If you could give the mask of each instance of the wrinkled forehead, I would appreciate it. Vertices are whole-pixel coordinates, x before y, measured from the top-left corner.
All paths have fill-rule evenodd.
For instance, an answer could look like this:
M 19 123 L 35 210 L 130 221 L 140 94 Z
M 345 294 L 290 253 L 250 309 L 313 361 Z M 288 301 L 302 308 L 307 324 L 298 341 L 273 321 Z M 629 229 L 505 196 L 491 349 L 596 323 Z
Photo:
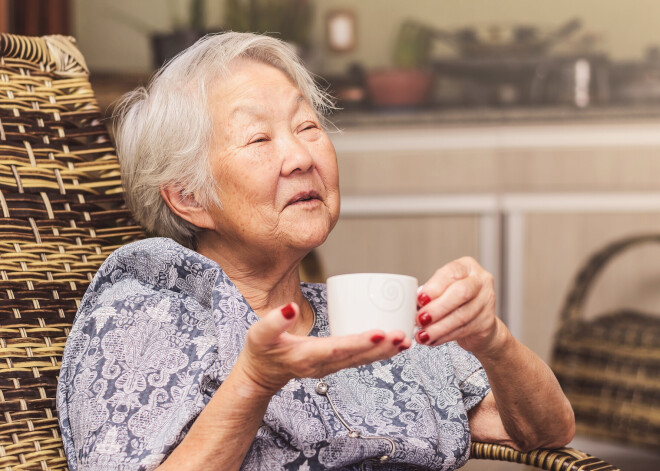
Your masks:
M 251 59 L 240 58 L 235 60 L 219 75 L 208 84 L 208 100 L 214 114 L 217 114 L 220 108 L 220 114 L 230 117 L 239 111 L 250 111 L 254 114 L 275 98 L 294 107 L 308 108 L 316 115 L 317 113 L 308 97 L 289 74 L 284 70 L 269 63 Z
M 191 96 L 195 95 L 204 96 L 213 92 L 215 88 L 229 80 L 241 67 L 247 64 L 257 64 L 271 68 L 273 72 L 278 71 L 284 75 L 299 91 L 301 88 L 289 71 L 283 65 L 267 61 L 239 55 L 228 62 L 217 61 L 211 62 L 203 62 L 189 65 L 182 74 L 165 69 L 152 83 L 152 91 L 161 90 L 165 93 L 179 93 Z M 309 102 L 310 97 L 306 96 L 303 89 L 301 92 Z
M 276 64 L 247 57 L 237 57 L 220 70 L 214 77 L 210 86 L 210 90 L 213 91 L 215 87 L 221 86 L 232 79 L 236 74 L 244 74 L 246 67 L 255 66 L 250 68 L 259 70 L 252 75 L 253 84 L 263 81 L 276 76 L 283 77 L 296 89 L 297 93 L 303 96 L 303 98 L 309 102 L 309 97 L 305 96 L 304 92 L 299 85 L 287 70 L 281 67 Z

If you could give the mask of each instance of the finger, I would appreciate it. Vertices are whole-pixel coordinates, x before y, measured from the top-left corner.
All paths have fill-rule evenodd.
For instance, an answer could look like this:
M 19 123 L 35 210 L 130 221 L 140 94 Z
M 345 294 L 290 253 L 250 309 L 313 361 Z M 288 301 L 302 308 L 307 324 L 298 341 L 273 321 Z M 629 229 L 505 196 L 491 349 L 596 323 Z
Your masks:
M 451 341 L 457 341 L 461 347 L 469 351 L 475 352 L 492 339 L 496 332 L 496 326 L 499 320 L 494 316 L 485 316 L 482 314 L 478 323 L 472 323 L 458 328 L 436 339 L 432 345 L 439 345 Z
M 478 331 L 480 318 L 482 314 L 486 314 L 486 308 L 490 298 L 489 294 L 485 292 L 481 292 L 476 298 L 452 311 L 433 324 L 427 325 L 424 329 L 419 331 L 416 336 L 419 343 L 429 345 L 433 345 L 456 339 L 457 332 L 460 328 L 461 335 L 467 335 L 470 328 L 470 332 Z
M 447 330 L 443 334 L 441 329 L 437 334 L 438 336 L 433 344 L 437 345 L 454 340 L 461 342 L 469 337 L 471 342 L 481 343 L 482 340 L 486 339 L 491 335 L 493 326 L 497 321 L 495 314 L 495 303 L 493 294 L 485 291 L 480 297 L 480 308 L 475 306 L 478 311 L 471 321 L 461 325 L 456 326 L 449 323 L 448 316 L 439 323 L 438 328 Z M 447 325 L 443 325 L 446 318 Z
M 390 357 L 398 353 L 402 347 L 408 348 L 411 340 L 406 338 L 403 332 L 396 331 L 387 333 L 375 330 L 351 336 L 316 338 L 310 340 L 300 351 L 301 366 L 305 364 L 313 366 L 317 371 L 316 376 L 322 376 L 346 368 L 359 366 Z M 375 342 L 373 338 L 380 334 L 383 338 Z
M 366 349 L 361 352 L 350 356 L 348 359 L 347 367 L 358 366 L 391 357 L 410 347 L 412 340 L 407 338 L 404 332 L 398 330 L 389 332 L 385 335 L 384 339 L 377 344 L 374 348 Z
M 474 333 L 473 330 L 474 330 L 473 326 L 469 325 L 464 325 L 436 339 L 426 345 L 433 346 L 441 345 L 453 341 L 459 341 L 464 338 L 469 336 Z
M 325 337 L 312 339 L 305 343 L 306 352 L 302 352 L 303 356 L 308 358 L 313 362 L 322 362 L 326 361 L 341 365 L 347 364 L 352 359 L 358 360 L 364 356 L 365 352 L 372 350 L 378 349 L 380 345 L 386 343 L 387 334 L 381 330 L 373 330 L 354 335 Z
M 272 310 L 260 319 L 259 322 L 255 323 L 250 330 L 252 339 L 262 345 L 271 345 L 277 343 L 279 337 L 288 329 L 292 326 L 296 318 L 299 314 L 299 309 L 296 303 L 293 302 Z
M 483 284 L 479 278 L 473 276 L 456 281 L 446 289 L 444 293 L 421 308 L 417 316 L 417 321 L 421 328 L 437 322 L 449 314 L 454 312 L 463 305 L 469 303 L 476 298 L 481 295 Z
M 418 307 L 423 307 L 432 300 L 442 295 L 448 287 L 458 280 L 468 277 L 472 271 L 470 257 L 465 257 L 451 262 L 438 269 L 433 275 L 422 287 L 418 295 Z

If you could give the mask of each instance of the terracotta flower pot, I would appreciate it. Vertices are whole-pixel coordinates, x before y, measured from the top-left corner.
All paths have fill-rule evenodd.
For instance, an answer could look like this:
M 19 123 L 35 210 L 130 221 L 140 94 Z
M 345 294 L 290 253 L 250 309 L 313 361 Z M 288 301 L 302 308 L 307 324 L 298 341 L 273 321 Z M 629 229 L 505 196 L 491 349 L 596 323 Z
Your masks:
M 384 107 L 397 107 L 420 106 L 428 102 L 433 81 L 433 74 L 431 70 L 417 69 L 407 69 L 389 68 L 369 71 L 366 75 L 367 86 L 372 105 Z

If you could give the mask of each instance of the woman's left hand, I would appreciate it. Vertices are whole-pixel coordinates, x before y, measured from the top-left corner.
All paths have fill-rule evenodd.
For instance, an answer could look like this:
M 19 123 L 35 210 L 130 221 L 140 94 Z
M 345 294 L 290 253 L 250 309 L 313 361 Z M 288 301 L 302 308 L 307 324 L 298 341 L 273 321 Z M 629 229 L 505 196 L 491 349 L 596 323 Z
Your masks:
M 499 322 L 495 315 L 495 293 L 493 276 L 480 266 L 478 262 L 470 257 L 464 257 L 448 264 L 437 270 L 431 278 L 422 286 L 418 295 L 418 305 L 417 322 L 421 329 L 416 336 L 418 342 L 427 345 L 437 345 L 455 340 L 463 348 L 476 354 L 490 350 L 496 341 Z
M 509 445 L 521 450 L 529 450 L 540 447 L 551 448 L 563 446 L 572 439 L 575 427 L 572 409 L 550 369 L 541 359 L 513 337 L 501 320 L 495 316 L 495 294 L 493 277 L 472 258 L 466 257 L 450 263 L 439 269 L 421 288 L 418 298 L 418 310 L 417 321 L 421 328 L 416 336 L 419 344 L 436 345 L 455 340 L 464 349 L 472 352 L 480 361 L 487 375 L 492 390 L 481 403 L 469 412 L 472 439 Z

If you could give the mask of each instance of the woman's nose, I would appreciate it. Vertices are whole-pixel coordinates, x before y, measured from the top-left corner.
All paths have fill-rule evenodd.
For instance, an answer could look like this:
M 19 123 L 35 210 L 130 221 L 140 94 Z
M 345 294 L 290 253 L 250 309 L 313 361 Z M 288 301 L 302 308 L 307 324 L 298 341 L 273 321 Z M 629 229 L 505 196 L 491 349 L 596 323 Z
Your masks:
M 286 139 L 282 150 L 283 154 L 283 159 L 282 172 L 285 176 L 291 174 L 297 171 L 306 172 L 314 167 L 314 160 L 310 151 L 305 142 L 300 140 L 297 136 L 293 135 Z

